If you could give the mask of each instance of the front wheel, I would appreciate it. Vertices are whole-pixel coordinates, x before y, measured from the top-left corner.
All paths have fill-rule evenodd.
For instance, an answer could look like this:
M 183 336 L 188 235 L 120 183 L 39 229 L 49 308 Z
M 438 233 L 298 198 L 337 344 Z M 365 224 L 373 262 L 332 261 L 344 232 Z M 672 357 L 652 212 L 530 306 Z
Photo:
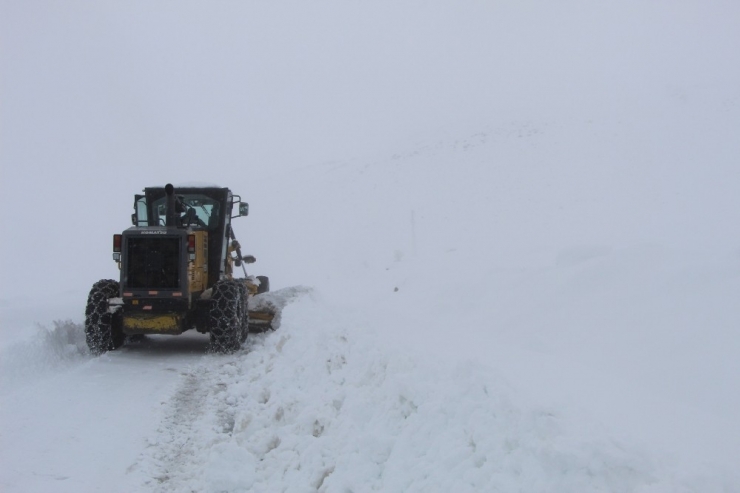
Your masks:
M 119 282 L 109 279 L 96 282 L 93 286 L 88 297 L 85 315 L 85 332 L 87 345 L 93 354 L 99 354 L 122 347 L 125 339 L 122 329 L 122 322 L 120 314 L 110 311 L 109 299 L 119 296 Z

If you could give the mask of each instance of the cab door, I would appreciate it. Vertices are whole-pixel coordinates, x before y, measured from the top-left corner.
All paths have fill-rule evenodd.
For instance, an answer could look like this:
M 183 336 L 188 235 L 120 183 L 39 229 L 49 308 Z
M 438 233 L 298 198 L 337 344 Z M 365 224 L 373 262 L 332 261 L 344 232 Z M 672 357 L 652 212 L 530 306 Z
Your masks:
M 134 211 L 136 211 L 132 215 L 132 222 L 134 226 L 141 227 L 145 227 L 149 225 L 147 207 L 146 199 L 144 195 L 139 195 L 135 195 Z

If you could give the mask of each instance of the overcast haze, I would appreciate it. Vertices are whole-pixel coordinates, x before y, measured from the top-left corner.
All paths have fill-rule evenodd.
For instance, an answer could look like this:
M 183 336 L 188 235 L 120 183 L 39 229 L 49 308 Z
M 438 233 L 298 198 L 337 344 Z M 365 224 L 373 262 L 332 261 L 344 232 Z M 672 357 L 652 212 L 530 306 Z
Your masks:
M 267 484 L 278 489 L 421 491 L 560 491 L 738 492 L 740 373 L 740 63 L 739 1 L 519 1 L 33 2 L 0 0 L 0 230 L 0 396 L 0 486 L 9 491 L 171 490 L 238 491 Z M 282 327 L 229 357 L 203 356 L 208 337 L 191 333 L 175 338 L 156 336 L 97 358 L 85 349 L 82 321 L 87 293 L 96 280 L 120 276 L 111 256 L 111 236 L 129 227 L 134 193 L 170 182 L 226 185 L 250 204 L 250 217 L 234 220 L 237 238 L 258 260 L 249 273 L 269 275 L 275 296 L 287 304 Z M 112 414 L 119 433 L 109 435 Z
M 265 254 L 277 247 L 284 255 L 291 233 L 284 225 L 298 208 L 312 205 L 292 203 L 283 182 L 294 170 L 332 161 L 375 160 L 410 151 L 417 142 L 461 139 L 476 133 L 522 124 L 547 133 L 547 148 L 529 162 L 489 161 L 486 166 L 515 174 L 526 165 L 518 196 L 536 194 L 550 213 L 549 247 L 571 242 L 568 236 L 594 230 L 592 243 L 675 242 L 729 249 L 738 249 L 739 120 L 737 2 L 455 2 L 83 2 L 26 2 L 2 1 L 2 93 L 1 137 L 2 195 L 13 212 L 3 214 L 3 229 L 13 233 L 3 239 L 4 296 L 32 293 L 37 277 L 57 287 L 89 285 L 98 277 L 116 274 L 109 259 L 110 235 L 127 227 L 133 195 L 145 186 L 194 181 L 224 184 L 252 203 L 251 231 L 274 238 L 259 245 Z M 576 226 L 568 213 L 552 214 L 566 200 L 594 212 Z M 513 207 L 507 220 L 538 225 L 543 210 L 532 206 L 519 215 Z M 517 245 L 511 231 L 504 231 L 507 242 Z M 454 161 L 445 172 L 457 172 Z

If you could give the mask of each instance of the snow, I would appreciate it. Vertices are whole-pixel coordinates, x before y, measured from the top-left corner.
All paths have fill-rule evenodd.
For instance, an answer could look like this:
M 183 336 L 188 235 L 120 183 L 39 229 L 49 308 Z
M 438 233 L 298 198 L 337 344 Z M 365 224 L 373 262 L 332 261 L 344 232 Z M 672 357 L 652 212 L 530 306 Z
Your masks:
M 190 182 L 183 182 L 174 184 L 175 189 L 182 188 L 222 188 L 222 185 L 219 185 L 212 183 L 192 181 Z M 165 185 L 156 185 L 163 187 Z
M 740 139 L 740 67 L 732 61 L 740 49 L 737 2 L 531 2 L 301 2 L 285 0 L 262 4 L 153 4 L 135 1 L 121 5 L 0 2 L 3 117 L 0 121 L 0 194 L 3 198 L 0 300 L 0 489 L 4 492 L 472 491 L 689 493 L 738 493 L 740 445 L 740 229 Z M 251 204 L 251 216 L 233 221 L 241 243 L 261 260 L 248 273 L 269 275 L 273 292 L 254 298 L 251 309 L 279 310 L 274 332 L 251 335 L 242 351 L 226 356 L 208 353 L 208 335 L 150 336 L 95 358 L 85 348 L 83 322 L 86 295 L 95 281 L 120 275 L 110 256 L 110 236 L 129 226 L 133 195 L 150 183 L 222 183 Z
M 390 350 L 360 327 L 355 327 L 342 320 L 328 321 L 322 302 L 308 295 L 287 307 L 281 332 L 254 339 L 246 353 L 191 367 L 170 404 L 164 426 L 146 451 L 144 462 L 154 468 L 148 475 L 157 479 L 155 491 L 412 491 L 636 491 L 680 491 L 681 485 L 651 463 L 642 453 L 587 431 L 587 425 L 571 423 L 556 410 L 529 403 L 489 368 L 470 363 L 452 365 L 414 361 L 397 348 Z M 712 480 L 705 482 L 707 488 L 717 487 Z
M 206 354 L 207 336 L 151 337 L 95 359 L 85 353 L 81 327 L 70 323 L 58 324 L 35 341 L 35 355 L 28 344 L 3 353 L 3 376 L 9 368 L 33 370 L 35 364 L 46 365 L 47 375 L 27 371 L 5 385 L 1 436 L 14 447 L 3 447 L 1 482 L 8 491 L 88 491 L 105 485 L 109 491 L 525 491 L 572 491 L 711 492 L 734 491 L 738 478 L 717 463 L 686 463 L 614 434 L 615 428 L 582 411 L 572 402 L 566 406 L 522 383 L 512 385 L 505 372 L 520 368 L 503 358 L 492 365 L 429 354 L 425 357 L 415 348 L 390 342 L 368 327 L 362 316 L 333 306 L 315 290 L 291 288 L 272 293 L 274 299 L 286 301 L 279 331 L 252 336 L 242 352 L 228 356 Z M 534 357 L 518 350 L 530 375 L 554 369 L 547 354 Z M 559 382 L 559 391 L 572 391 L 580 382 Z M 603 392 L 610 382 L 601 381 L 590 391 Z M 618 403 L 620 412 L 627 410 L 626 402 Z
M 157 339 L 141 345 L 129 345 L 124 360 L 117 355 L 92 358 L 88 355 L 74 357 L 76 364 L 59 364 L 53 357 L 61 343 L 56 340 L 64 337 L 52 336 L 53 344 L 36 341 L 37 355 L 23 354 L 22 370 L 47 363 L 46 373 L 42 379 L 39 371 L 16 375 L 12 384 L 5 382 L 2 391 L 3 406 L 0 412 L 0 431 L 3 441 L 0 457 L 3 465 L 0 480 L 4 491 L 132 491 L 136 488 L 126 481 L 139 455 L 146 445 L 144 437 L 155 433 L 161 415 L 162 397 L 167 394 L 175 367 L 190 364 L 202 356 L 209 339 L 190 337 L 178 340 L 157 352 Z M 78 348 L 83 327 L 76 325 L 78 338 L 72 346 Z M 7 361 L 8 353 L 4 351 L 2 360 Z M 159 355 L 152 357 L 151 348 Z

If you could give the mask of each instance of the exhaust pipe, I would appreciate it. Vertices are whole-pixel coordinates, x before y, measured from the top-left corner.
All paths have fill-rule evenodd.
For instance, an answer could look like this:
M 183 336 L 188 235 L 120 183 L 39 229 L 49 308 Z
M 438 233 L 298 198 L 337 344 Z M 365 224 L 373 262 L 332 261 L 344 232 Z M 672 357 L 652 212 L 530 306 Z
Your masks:
M 165 186 L 166 198 L 166 227 L 176 227 L 178 215 L 176 209 L 176 197 L 174 191 L 174 187 L 172 184 L 168 184 Z

